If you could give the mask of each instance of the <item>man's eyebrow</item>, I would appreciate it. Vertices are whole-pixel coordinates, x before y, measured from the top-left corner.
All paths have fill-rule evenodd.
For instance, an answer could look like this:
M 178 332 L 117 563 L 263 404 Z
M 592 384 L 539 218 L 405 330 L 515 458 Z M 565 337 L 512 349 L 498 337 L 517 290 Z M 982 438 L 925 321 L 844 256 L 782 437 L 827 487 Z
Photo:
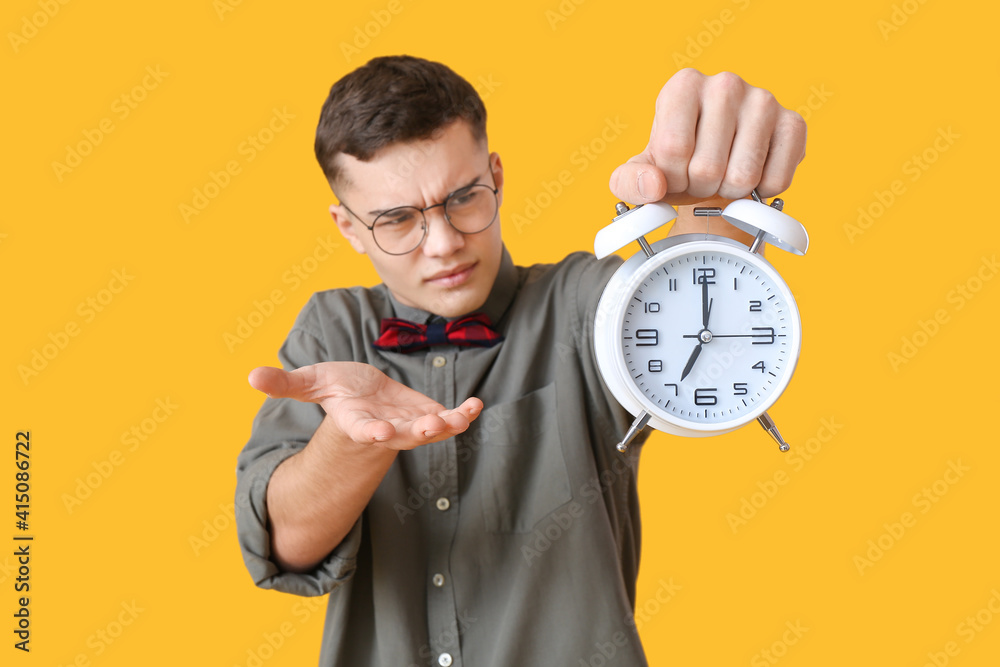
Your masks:
M 384 209 L 369 210 L 368 214 L 377 218 L 378 216 L 395 209 L 405 207 L 422 208 L 411 204 L 411 205 L 404 204 L 402 205 L 394 206 Z M 480 174 L 467 183 L 453 190 L 446 195 L 445 199 L 462 190 L 476 184 L 483 176 Z

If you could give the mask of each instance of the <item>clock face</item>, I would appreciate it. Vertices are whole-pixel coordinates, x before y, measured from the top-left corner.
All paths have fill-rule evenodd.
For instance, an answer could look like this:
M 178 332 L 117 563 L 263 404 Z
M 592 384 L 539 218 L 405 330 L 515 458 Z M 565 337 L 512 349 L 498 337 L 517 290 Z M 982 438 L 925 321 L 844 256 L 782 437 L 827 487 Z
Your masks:
M 788 383 L 797 361 L 801 340 L 798 311 L 790 291 L 771 266 L 760 257 L 715 241 L 691 242 L 662 252 L 645 261 L 623 287 L 627 300 L 620 298 L 612 334 L 617 336 L 619 374 L 644 408 L 656 418 L 709 434 L 725 432 L 751 421 L 773 404 Z

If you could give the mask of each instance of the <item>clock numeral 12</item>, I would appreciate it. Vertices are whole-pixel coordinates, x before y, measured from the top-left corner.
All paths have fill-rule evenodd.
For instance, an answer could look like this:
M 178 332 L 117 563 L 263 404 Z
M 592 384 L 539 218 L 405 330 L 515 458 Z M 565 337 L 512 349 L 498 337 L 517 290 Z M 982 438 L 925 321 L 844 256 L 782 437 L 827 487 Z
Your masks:
M 693 284 L 699 285 L 702 284 L 706 284 L 711 285 L 716 284 L 714 279 L 716 275 L 716 271 L 715 268 L 692 268 Z

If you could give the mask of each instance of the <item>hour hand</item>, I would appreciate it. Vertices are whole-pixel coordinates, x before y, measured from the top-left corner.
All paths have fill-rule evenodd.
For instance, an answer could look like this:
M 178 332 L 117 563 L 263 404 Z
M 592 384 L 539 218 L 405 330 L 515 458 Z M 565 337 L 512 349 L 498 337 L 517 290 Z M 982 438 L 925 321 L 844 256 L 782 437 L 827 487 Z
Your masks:
M 696 360 L 700 354 L 702 348 L 702 344 L 700 341 L 692 352 L 684 368 L 683 368 L 680 380 L 683 381 L 691 371 Z

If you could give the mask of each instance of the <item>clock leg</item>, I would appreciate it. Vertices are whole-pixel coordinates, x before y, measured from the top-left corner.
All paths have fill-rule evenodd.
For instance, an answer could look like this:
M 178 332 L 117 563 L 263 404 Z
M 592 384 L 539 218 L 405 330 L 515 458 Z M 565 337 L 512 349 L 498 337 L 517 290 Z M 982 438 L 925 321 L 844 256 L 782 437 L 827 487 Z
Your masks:
M 616 445 L 616 449 L 622 453 L 626 453 L 629 444 L 641 430 L 645 427 L 649 420 L 651 415 L 643 410 L 637 416 L 633 423 L 630 427 L 622 441 Z
M 790 448 L 789 444 L 784 441 L 777 428 L 773 420 L 765 410 L 758 418 L 758 421 L 761 425 L 776 441 L 779 445 L 780 451 L 785 452 L 789 450 Z

